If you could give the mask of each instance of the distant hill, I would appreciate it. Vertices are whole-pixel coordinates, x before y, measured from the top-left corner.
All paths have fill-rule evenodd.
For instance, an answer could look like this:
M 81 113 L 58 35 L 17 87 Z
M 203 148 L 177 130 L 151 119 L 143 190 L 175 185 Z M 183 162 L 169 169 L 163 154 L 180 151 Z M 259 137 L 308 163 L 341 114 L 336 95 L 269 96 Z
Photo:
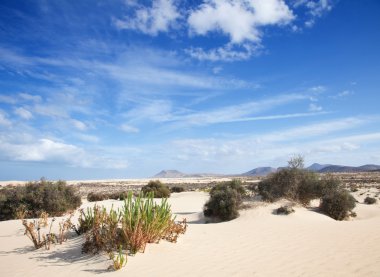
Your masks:
M 277 169 L 272 167 L 258 167 L 242 174 L 240 175 L 243 176 L 265 176 L 269 174 L 277 171 Z
M 163 170 L 152 177 L 157 178 L 180 178 L 187 177 L 187 174 L 181 172 L 176 170 Z
M 349 166 L 334 165 L 330 165 L 330 166 L 325 167 L 318 171 L 318 172 L 322 173 L 343 172 L 341 173 L 348 172 L 346 173 L 353 172 L 366 172 L 371 171 L 380 170 L 380 166 L 378 165 L 365 165 L 357 167 Z
M 210 177 L 225 176 L 220 174 L 205 173 L 201 173 L 189 174 L 181 172 L 177 170 L 162 170 L 162 171 L 153 176 L 153 178 L 195 178 Z
M 317 172 L 329 166 L 333 166 L 330 164 L 325 164 L 313 163 L 313 164 L 306 168 L 308 170 Z

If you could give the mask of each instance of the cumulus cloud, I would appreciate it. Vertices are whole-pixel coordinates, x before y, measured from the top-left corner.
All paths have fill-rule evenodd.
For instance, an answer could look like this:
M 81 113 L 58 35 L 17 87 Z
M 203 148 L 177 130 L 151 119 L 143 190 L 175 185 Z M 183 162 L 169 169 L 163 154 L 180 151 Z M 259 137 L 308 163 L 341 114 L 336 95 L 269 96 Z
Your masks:
M 35 139 L 31 137 L 23 141 L 15 142 L 12 138 L 15 134 L 8 136 L 0 136 L 0 157 L 5 158 L 9 160 L 23 162 L 47 162 L 57 164 L 62 164 L 68 166 L 87 168 L 112 168 L 116 169 L 125 168 L 128 166 L 128 162 L 124 159 L 115 158 L 104 153 L 106 150 L 98 150 L 97 153 L 89 152 L 83 148 L 72 144 L 59 141 L 49 138 L 43 138 Z
M 200 35 L 206 35 L 208 32 L 217 31 L 221 32 L 229 36 L 231 43 L 241 43 L 245 41 L 259 42 L 261 38 L 259 27 L 266 25 L 279 25 L 289 23 L 294 17 L 292 12 L 283 0 L 254 0 L 248 1 L 242 0 L 238 1 L 224 0 L 210 0 L 201 5 L 190 13 L 188 20 L 191 32 Z
M 143 33 L 151 35 L 156 35 L 160 32 L 167 32 L 175 23 L 180 16 L 180 13 L 178 12 L 173 0 L 154 0 L 151 7 L 140 6 L 135 12 L 135 16 L 131 18 L 126 18 L 122 20 L 116 19 L 113 21 L 117 28 L 122 29 L 129 29 L 141 31 Z M 129 6 L 137 6 L 136 1 L 129 1 Z

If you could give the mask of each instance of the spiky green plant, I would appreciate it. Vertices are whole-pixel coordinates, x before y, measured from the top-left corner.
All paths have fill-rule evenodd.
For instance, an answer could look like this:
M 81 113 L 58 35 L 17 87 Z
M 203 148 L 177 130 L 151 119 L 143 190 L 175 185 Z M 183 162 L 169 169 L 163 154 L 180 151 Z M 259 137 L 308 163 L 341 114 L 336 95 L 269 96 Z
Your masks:
M 127 257 L 124 253 L 123 255 L 122 247 L 120 244 L 118 252 L 116 256 L 115 256 L 112 252 L 110 256 L 113 261 L 113 269 L 115 270 L 119 270 L 126 265 L 127 261 Z

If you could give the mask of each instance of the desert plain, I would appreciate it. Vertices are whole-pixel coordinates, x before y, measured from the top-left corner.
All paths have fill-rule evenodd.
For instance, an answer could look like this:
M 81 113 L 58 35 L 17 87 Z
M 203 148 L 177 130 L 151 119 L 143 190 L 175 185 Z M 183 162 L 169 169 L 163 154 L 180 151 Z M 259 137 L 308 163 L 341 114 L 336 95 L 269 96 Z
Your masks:
M 82 236 L 78 236 L 73 232 L 65 243 L 52 246 L 49 251 L 43 248 L 35 250 L 29 238 L 24 235 L 24 228 L 19 220 L 0 221 L 0 276 L 99 276 L 208 276 L 380 276 L 380 173 L 354 173 L 337 175 L 351 192 L 357 201 L 354 211 L 358 216 L 346 221 L 337 221 L 317 211 L 319 200 L 314 200 L 309 207 L 295 206 L 295 213 L 286 216 L 274 214 L 275 209 L 288 202 L 287 200 L 271 203 L 262 202 L 254 196 L 246 200 L 245 208 L 241 210 L 238 218 L 227 222 L 211 223 L 203 216 L 203 206 L 209 197 L 207 189 L 215 183 L 229 178 L 192 178 L 165 179 L 160 181 L 173 185 L 186 187 L 186 192 L 172 194 L 168 201 L 177 220 L 187 219 L 188 225 L 186 233 L 180 236 L 177 243 L 162 241 L 158 244 L 148 244 L 144 253 L 138 253 L 134 256 L 128 256 L 127 266 L 118 271 L 109 271 L 110 261 L 105 254 L 93 255 L 81 253 Z M 88 202 L 85 196 L 92 191 L 98 192 L 131 189 L 137 190 L 149 181 L 148 179 L 126 180 L 69 181 L 68 185 L 77 186 L 82 197 L 82 208 L 92 207 L 95 202 Z M 118 208 L 122 206 L 123 201 L 114 200 L 96 201 L 96 205 Z M 364 198 L 368 196 L 374 197 L 379 201 L 372 205 L 364 204 Z M 245 181 L 253 183 L 259 179 L 246 179 Z M 80 215 L 76 210 L 74 220 Z M 13 182 L 5 182 L 0 185 L 5 185 Z

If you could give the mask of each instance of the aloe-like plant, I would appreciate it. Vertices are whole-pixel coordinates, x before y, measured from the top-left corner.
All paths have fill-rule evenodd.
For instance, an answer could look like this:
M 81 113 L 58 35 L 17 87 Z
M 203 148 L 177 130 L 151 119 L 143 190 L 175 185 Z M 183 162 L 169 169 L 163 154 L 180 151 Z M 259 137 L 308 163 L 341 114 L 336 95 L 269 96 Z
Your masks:
M 113 263 L 113 269 L 115 270 L 119 270 L 127 264 L 127 255 L 124 254 L 122 250 L 122 246 L 120 244 L 118 252 L 116 256 L 112 253 L 114 252 L 110 252 L 110 258 L 112 259 Z

